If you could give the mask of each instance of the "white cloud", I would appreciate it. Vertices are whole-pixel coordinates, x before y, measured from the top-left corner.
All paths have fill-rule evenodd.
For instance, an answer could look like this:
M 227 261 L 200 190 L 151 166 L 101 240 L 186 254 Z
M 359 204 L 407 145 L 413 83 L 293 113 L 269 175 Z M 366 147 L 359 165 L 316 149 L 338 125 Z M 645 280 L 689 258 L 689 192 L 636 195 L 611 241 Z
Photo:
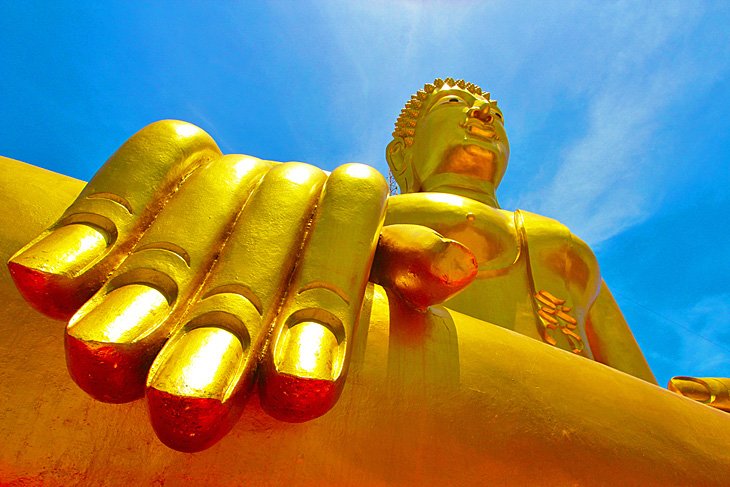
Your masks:
M 528 190 L 517 197 L 517 205 L 561 220 L 592 245 L 598 244 L 647 219 L 658 207 L 665 192 L 681 172 L 682 158 L 670 161 L 657 159 L 652 153 L 655 146 L 668 141 L 659 140 L 658 131 L 668 118 L 679 116 L 684 97 L 696 96 L 714 82 L 728 64 L 703 62 L 709 53 L 684 45 L 683 40 L 695 30 L 702 13 L 699 9 L 688 10 L 678 3 L 666 3 L 660 8 L 631 2 L 616 4 L 600 13 L 622 20 L 597 27 L 595 35 L 584 37 L 584 47 L 571 51 L 577 56 L 573 63 L 566 63 L 570 77 L 562 76 L 560 71 L 551 71 L 550 82 L 553 86 L 564 85 L 575 95 L 585 97 L 587 112 L 585 125 L 575 132 L 583 133 L 562 150 L 559 163 L 549 169 L 553 176 L 545 182 L 543 172 L 527 186 Z
M 654 166 L 659 162 L 651 159 L 647 150 L 656 125 L 656 120 L 671 101 L 677 80 L 658 74 L 649 86 L 630 92 L 624 88 L 607 87 L 591 98 L 585 135 L 564 150 L 562 159 L 549 183 L 530 194 L 522 196 L 524 208 L 554 217 L 564 222 L 589 243 L 597 244 L 617 234 L 647 217 L 656 205 L 663 170 Z M 658 171 L 653 180 L 649 177 L 651 169 Z
M 395 119 L 408 97 L 425 83 L 439 76 L 462 76 L 463 66 L 469 66 L 475 53 L 461 47 L 462 40 L 468 45 L 480 32 L 470 27 L 485 9 L 484 4 L 467 2 L 447 3 L 407 1 L 376 1 L 369 2 L 329 2 L 317 5 L 326 21 L 321 27 L 337 49 L 337 83 L 333 83 L 336 118 L 341 118 L 343 126 L 349 126 L 352 134 L 353 146 L 348 158 L 376 165 L 380 170 L 387 171 L 384 159 L 384 151 Z M 455 44 L 455 36 L 460 37 Z
M 424 2 L 420 1 L 330 2 L 315 4 L 322 16 L 321 34 L 333 48 L 332 116 L 349 133 L 350 149 L 342 158 L 370 163 L 386 172 L 383 154 L 394 119 L 407 97 L 425 82 L 443 74 L 467 78 L 495 91 L 498 98 L 509 106 L 508 127 L 517 142 L 533 142 L 526 135 L 549 126 L 563 99 L 583 102 L 585 112 L 572 115 L 586 123 L 556 134 L 564 144 L 557 160 L 525 160 L 523 153 L 541 150 L 533 145 L 513 152 L 513 159 L 524 163 L 520 184 L 505 196 L 507 207 L 519 207 L 557 218 L 594 246 L 651 216 L 666 190 L 667 162 L 658 160 L 651 154 L 659 132 L 681 96 L 707 89 L 728 64 L 706 62 L 710 56 L 683 42 L 694 34 L 705 15 L 700 4 L 688 10 L 683 2 L 589 4 L 565 1 L 545 9 L 543 3 L 525 4 L 517 8 L 505 2 Z

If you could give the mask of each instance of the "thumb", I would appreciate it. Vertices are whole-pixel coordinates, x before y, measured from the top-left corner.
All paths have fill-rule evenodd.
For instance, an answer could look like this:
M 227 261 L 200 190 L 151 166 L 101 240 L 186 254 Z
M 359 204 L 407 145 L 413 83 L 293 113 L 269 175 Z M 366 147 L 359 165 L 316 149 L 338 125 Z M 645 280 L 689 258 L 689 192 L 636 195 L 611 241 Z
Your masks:
M 417 310 L 424 311 L 431 305 L 442 303 L 469 285 L 476 277 L 478 266 L 475 256 L 467 247 L 460 243 L 442 236 L 433 230 L 424 226 L 399 224 L 387 226 L 382 229 L 371 272 L 370 280 L 392 291 Z

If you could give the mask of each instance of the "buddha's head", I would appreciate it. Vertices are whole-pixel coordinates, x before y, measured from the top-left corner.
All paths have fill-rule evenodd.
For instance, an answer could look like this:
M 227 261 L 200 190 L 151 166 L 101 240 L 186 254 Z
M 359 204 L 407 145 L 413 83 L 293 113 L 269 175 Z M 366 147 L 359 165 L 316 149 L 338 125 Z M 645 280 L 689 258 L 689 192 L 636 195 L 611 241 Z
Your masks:
M 490 94 L 473 84 L 449 78 L 445 80 L 437 79 L 412 96 L 398 118 L 392 140 L 386 150 L 386 157 L 391 170 L 403 193 L 423 191 L 440 191 L 449 192 L 461 189 L 474 193 L 493 192 L 503 177 L 509 156 L 509 145 L 504 126 L 503 116 L 495 101 L 490 100 Z

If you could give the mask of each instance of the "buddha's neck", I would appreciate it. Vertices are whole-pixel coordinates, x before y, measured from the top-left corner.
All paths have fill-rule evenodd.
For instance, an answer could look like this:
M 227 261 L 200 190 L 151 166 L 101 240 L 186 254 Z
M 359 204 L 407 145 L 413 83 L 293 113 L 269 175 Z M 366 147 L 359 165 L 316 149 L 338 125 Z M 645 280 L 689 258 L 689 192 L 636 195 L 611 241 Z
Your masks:
M 500 207 L 496 197 L 494 184 L 490 181 L 475 181 L 469 177 L 462 180 L 451 175 L 447 178 L 434 177 L 422 183 L 420 191 L 427 192 L 435 192 L 452 194 L 475 200 L 497 209 L 501 208 Z

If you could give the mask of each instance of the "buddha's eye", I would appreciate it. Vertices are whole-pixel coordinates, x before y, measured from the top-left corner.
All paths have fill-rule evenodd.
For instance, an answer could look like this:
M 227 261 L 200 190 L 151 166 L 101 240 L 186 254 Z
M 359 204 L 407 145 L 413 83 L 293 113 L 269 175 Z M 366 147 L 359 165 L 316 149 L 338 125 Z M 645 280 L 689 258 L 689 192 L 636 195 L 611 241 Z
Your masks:
M 467 105 L 466 101 L 460 97 L 455 95 L 450 95 L 443 97 L 437 101 L 433 108 L 445 106 L 450 106 Z

